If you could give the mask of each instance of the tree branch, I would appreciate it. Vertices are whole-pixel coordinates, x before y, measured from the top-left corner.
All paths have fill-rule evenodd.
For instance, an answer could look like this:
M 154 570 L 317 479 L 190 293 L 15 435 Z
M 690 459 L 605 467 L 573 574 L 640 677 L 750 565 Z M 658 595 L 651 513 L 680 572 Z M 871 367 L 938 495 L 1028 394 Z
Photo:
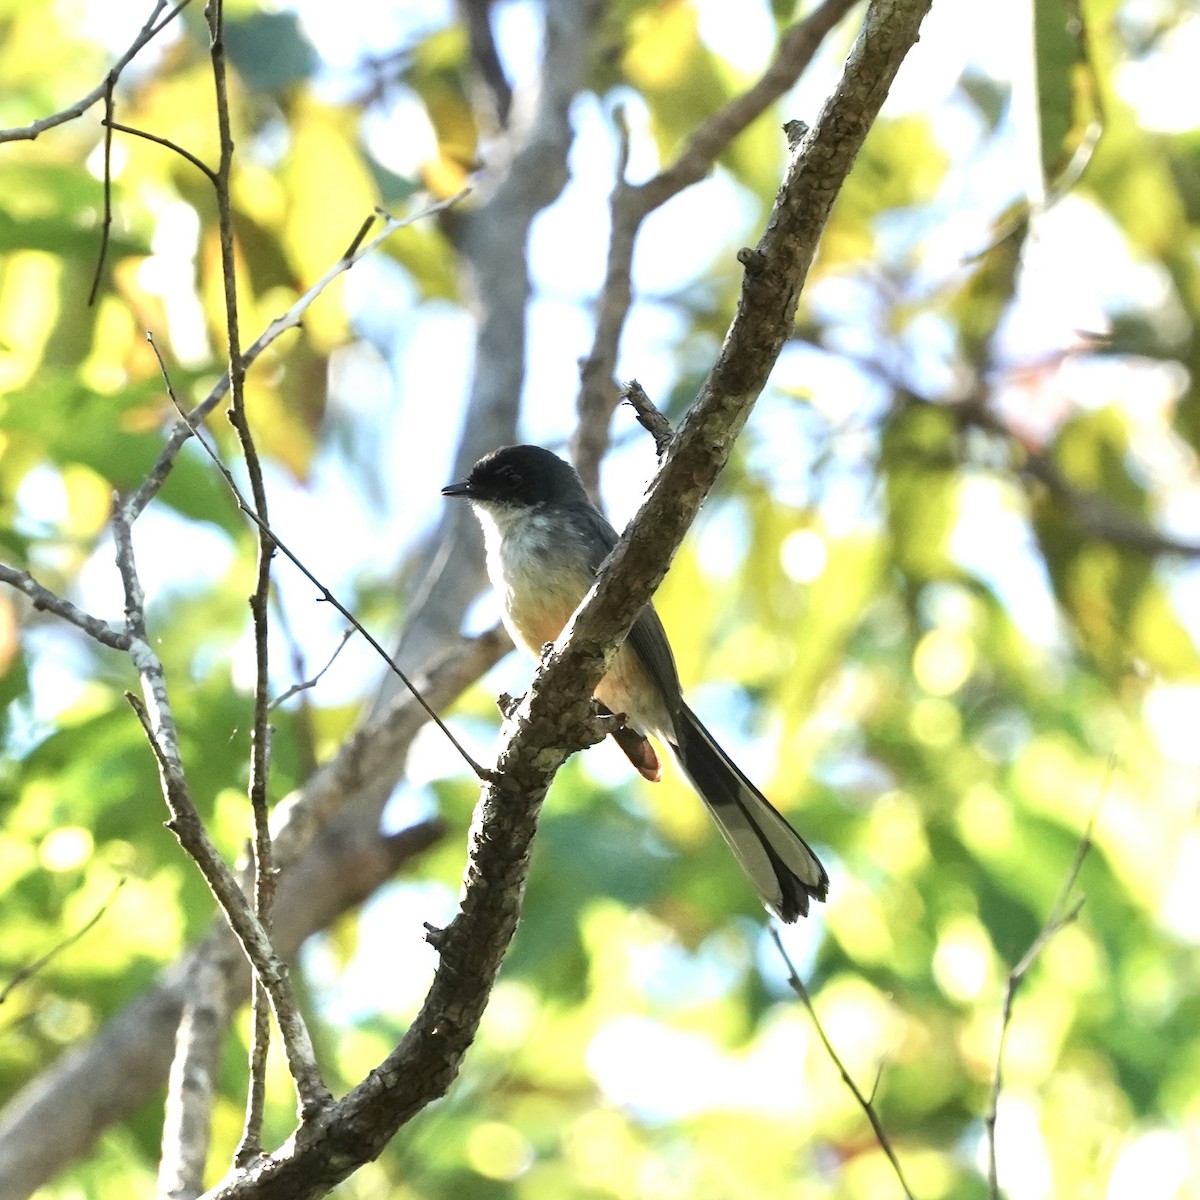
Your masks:
M 1058 932 L 1077 918 L 1086 898 L 1081 896 L 1072 901 L 1070 897 L 1084 862 L 1093 845 L 1092 836 L 1103 793 L 1101 793 L 1077 847 L 1075 855 L 1059 894 L 1044 924 L 1019 962 L 1010 971 L 1006 981 L 996 1058 L 985 1121 L 988 1161 L 988 1193 L 990 1200 L 999 1200 L 1000 1193 L 998 1175 L 996 1132 L 999 1100 L 1003 1085 L 1003 1066 L 1008 1032 L 1010 1027 L 1016 994 L 1022 980 L 1047 945 Z
M 187 996 L 176 1035 L 176 1048 L 167 1087 L 163 1138 L 158 1177 L 160 1200 L 193 1200 L 202 1193 L 208 1153 L 212 1111 L 219 1074 L 221 1050 L 230 1015 L 224 977 L 217 957 L 198 957 L 188 975 Z
M 486 777 L 488 771 L 477 762 L 449 727 L 425 700 L 409 677 L 375 637 L 268 525 L 251 502 L 247 499 L 228 468 L 197 426 L 193 430 L 200 446 L 218 470 L 232 494 L 240 511 L 255 525 L 261 538 L 267 539 L 274 550 L 278 550 L 318 591 L 322 600 L 337 610 L 350 624 L 352 632 L 357 631 L 399 679 L 477 777 Z M 150 338 L 162 372 L 168 396 L 185 421 L 191 421 L 191 414 L 184 412 L 171 384 L 165 365 L 154 341 Z
M 268 500 L 261 465 L 243 401 L 246 367 L 241 345 L 231 185 L 234 151 L 227 87 L 223 0 L 211 0 L 206 9 L 210 33 L 210 52 L 219 140 L 219 159 L 215 181 L 228 354 L 231 403 L 227 416 L 237 436 L 250 485 L 254 509 L 258 515 L 256 581 L 250 600 L 255 652 L 255 683 L 248 793 L 253 823 L 252 857 L 254 914 L 269 936 L 275 885 L 267 790 L 269 775 L 269 596 L 275 543 L 270 534 Z M 332 1100 L 317 1063 L 289 981 L 285 975 L 271 999 L 275 1007 L 287 1062 L 295 1087 L 302 1122 Z M 266 1094 L 266 1077 L 270 1035 L 270 1016 L 265 980 L 254 987 L 249 1079 L 244 1130 L 233 1161 L 243 1166 L 261 1152 L 261 1133 Z M 281 1005 L 288 1008 L 286 1016 L 278 1013 Z
M 115 509 L 112 520 L 119 572 L 124 586 L 127 628 L 131 639 L 129 653 L 141 680 L 144 704 L 128 693 L 159 764 L 162 790 L 171 818 L 167 824 L 187 854 L 194 860 L 271 996 L 272 1005 L 286 1044 L 290 1044 L 301 1058 L 296 1065 L 301 1070 L 315 1061 L 311 1040 L 291 1000 L 285 967 L 272 948 L 268 936 L 248 904 L 232 872 L 215 847 L 195 807 L 186 778 L 163 666 L 149 637 L 145 620 L 145 601 L 134 558 L 129 500 Z M 314 1083 L 309 1104 L 319 1106 L 319 1093 Z
M 543 662 L 527 695 L 504 728 L 496 779 L 485 786 L 476 809 L 459 912 L 448 928 L 430 932 L 440 963 L 423 1006 L 398 1047 L 362 1082 L 277 1153 L 224 1181 L 207 1195 L 213 1200 L 300 1200 L 321 1195 L 383 1149 L 398 1127 L 451 1086 L 473 1037 L 518 919 L 537 816 L 552 777 L 569 753 L 596 734 L 591 693 L 625 634 L 657 586 L 763 386 L 791 327 L 802 283 L 830 208 L 928 8 L 928 0 L 875 0 L 838 85 L 812 130 L 794 150 L 767 226 L 747 272 L 739 307 L 719 358 L 639 510 L 577 613 Z
M 891 1165 L 901 1188 L 908 1200 L 914 1200 L 913 1194 L 907 1182 L 897 1156 L 874 1105 L 874 1100 L 880 1077 L 877 1073 L 870 1097 L 863 1094 L 829 1039 L 812 1003 L 809 993 L 784 947 L 776 927 L 773 923 L 770 927 L 770 934 L 788 971 L 788 982 L 807 1010 L 820 1041 L 843 1081 L 868 1119 L 878 1143 Z
M 0 563 L 0 580 L 27 596 L 36 610 L 51 612 L 81 630 L 98 643 L 123 651 L 129 651 L 132 640 L 127 632 L 116 628 L 108 623 L 85 612 L 69 601 L 37 582 L 27 570 Z
M 207 956 L 218 963 L 232 1012 L 249 994 L 249 966 L 223 918 L 216 919 L 206 938 L 161 975 L 159 982 L 116 1014 L 93 1039 L 72 1049 L 14 1096 L 0 1114 L 0 1200 L 23 1200 L 71 1161 L 86 1155 L 102 1132 L 160 1093 L 170 1068 L 176 1032 L 196 959 Z M 274 846 L 281 879 L 273 941 L 280 955 L 290 960 L 303 939 L 367 896 L 442 833 L 441 823 L 428 823 L 392 837 L 379 832 L 376 797 L 386 797 L 401 774 L 409 745 L 427 718 L 407 693 L 355 732 L 303 788 L 276 807 Z M 417 677 L 422 692 L 435 706 L 446 706 L 510 648 L 503 631 L 495 630 L 479 639 L 461 639 Z M 365 827 L 358 814 L 365 808 L 371 817 Z
M 115 63 L 106 76 L 104 81 L 73 105 L 25 126 L 0 130 L 0 143 L 21 140 L 35 140 L 41 133 L 77 118 L 105 97 L 106 93 L 133 58 L 187 6 L 190 0 L 182 0 L 158 22 L 158 17 L 167 6 L 166 0 L 157 0 L 149 17 L 128 49 Z
M 859 0 L 827 0 L 782 35 L 774 58 L 756 83 L 707 120 L 693 133 L 673 163 L 639 186 L 626 183 L 625 174 L 628 157 L 628 134 L 622 113 L 617 112 L 618 150 L 617 178 L 611 201 L 612 226 L 605 280 L 601 294 L 592 349 L 581 367 L 581 389 L 577 399 L 578 422 L 571 449 L 573 460 L 593 498 L 598 492 L 599 464 L 607 448 L 610 417 L 619 399 L 614 379 L 620 339 L 632 302 L 632 261 L 641 224 L 652 211 L 706 176 L 727 146 L 793 85 L 811 61 L 822 41 Z

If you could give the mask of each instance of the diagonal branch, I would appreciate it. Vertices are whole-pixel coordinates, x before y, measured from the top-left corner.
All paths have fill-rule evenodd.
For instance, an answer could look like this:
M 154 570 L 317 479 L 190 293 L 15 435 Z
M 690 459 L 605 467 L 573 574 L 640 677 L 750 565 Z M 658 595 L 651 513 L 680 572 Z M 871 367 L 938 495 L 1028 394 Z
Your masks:
M 182 0 L 159 21 L 159 17 L 167 7 L 166 0 L 156 0 L 154 9 L 128 49 L 110 69 L 103 82 L 73 105 L 25 126 L 0 130 L 0 143 L 21 140 L 33 140 L 49 129 L 76 119 L 111 92 L 113 84 L 133 58 L 185 8 L 189 0 Z
M 364 241 L 367 224 L 362 227 L 343 256 L 280 316 L 273 320 L 251 346 L 242 351 L 243 365 L 247 368 L 276 340 L 286 332 L 300 326 L 304 313 L 335 279 L 371 253 L 396 231 L 454 206 L 468 194 L 468 188 L 452 197 L 426 206 L 404 218 L 395 218 L 379 209 L 375 212 L 385 220 L 382 230 L 369 241 Z M 194 426 L 207 418 L 229 391 L 230 379 L 227 371 L 202 401 L 174 424 L 157 459 L 145 478 L 127 502 L 131 518 L 135 520 L 161 489 L 182 447 L 192 435 Z
M 489 771 L 477 762 L 447 724 L 421 694 L 409 676 L 345 604 L 340 601 L 319 579 L 315 574 L 270 527 L 241 490 L 231 472 L 205 437 L 200 427 L 192 428 L 199 444 L 223 478 L 241 512 L 255 525 L 261 538 L 266 539 L 274 550 L 278 550 L 319 592 L 321 600 L 335 608 L 351 625 L 346 636 L 357 631 L 385 662 L 478 778 L 485 778 Z M 184 421 L 191 423 L 191 414 L 184 411 L 176 395 L 157 345 L 151 336 L 149 340 L 157 358 L 168 395 Z M 293 689 L 268 707 L 272 707 L 285 697 L 302 688 Z
M 356 1088 L 306 1126 L 303 1136 L 244 1172 L 235 1173 L 207 1194 L 211 1200 L 304 1200 L 319 1196 L 378 1154 L 401 1125 L 448 1089 L 471 1042 L 518 920 L 537 817 L 551 779 L 568 754 L 595 734 L 591 695 L 619 643 L 656 588 L 762 388 L 791 327 L 802 284 L 830 209 L 901 62 L 915 40 L 929 0 L 874 0 L 837 88 L 809 134 L 796 142 L 767 227 L 757 249 L 744 255 L 748 268 L 738 309 L 718 361 L 678 434 L 638 513 L 623 535 L 587 598 L 545 659 L 524 699 L 505 725 L 496 778 L 485 786 L 476 809 L 459 913 L 446 929 L 429 932 L 440 961 L 426 1001 L 398 1047 Z
M 0 563 L 0 580 L 27 596 L 36 610 L 51 612 L 80 629 L 98 643 L 127 652 L 131 644 L 130 636 L 126 631 L 118 629 L 106 622 L 85 612 L 69 601 L 42 585 L 26 570 Z
M 232 1012 L 249 995 L 250 975 L 247 962 L 223 917 L 215 919 L 207 935 L 87 1041 L 71 1049 L 10 1099 L 0 1113 L 0 1200 L 24 1200 L 72 1161 L 86 1156 L 105 1130 L 160 1095 L 169 1071 L 179 1020 L 198 959 L 217 962 Z M 358 729 L 300 790 L 275 809 L 275 852 L 280 873 L 280 895 L 273 941 L 281 956 L 290 961 L 303 938 L 364 899 L 445 832 L 437 821 L 394 835 L 381 834 L 374 818 L 365 830 L 357 814 L 364 805 L 374 815 L 373 796 L 388 794 L 401 774 L 411 741 L 425 724 L 425 715 L 410 695 L 401 695 L 384 711 Z M 421 692 L 437 707 L 445 707 L 510 648 L 504 632 L 495 630 L 475 640 L 459 639 L 416 675 Z
M 874 1099 L 882 1070 L 877 1074 L 870 1096 L 865 1095 L 858 1086 L 831 1042 L 817 1014 L 808 991 L 784 947 L 776 926 L 771 924 L 770 934 L 788 971 L 788 984 L 800 999 L 808 1012 L 820 1041 L 843 1081 L 868 1119 L 878 1143 L 891 1165 L 901 1188 L 908 1200 L 915 1200 L 907 1182 L 897 1156 L 874 1105 Z
M 628 156 L 628 135 L 622 115 L 617 116 L 619 148 L 617 178 L 611 201 L 612 224 L 605 281 L 600 297 L 593 346 L 581 369 L 581 388 L 577 401 L 579 421 L 572 443 L 572 458 L 590 492 L 596 496 L 600 461 L 607 447 L 609 420 L 619 398 L 614 378 L 620 339 L 632 302 L 632 261 L 641 224 L 649 214 L 682 191 L 703 179 L 729 144 L 796 82 L 813 58 L 822 41 L 859 0 L 825 0 L 819 7 L 787 30 L 781 38 L 775 56 L 760 78 L 748 89 L 708 119 L 692 134 L 675 161 L 641 185 L 629 185 L 624 177 Z

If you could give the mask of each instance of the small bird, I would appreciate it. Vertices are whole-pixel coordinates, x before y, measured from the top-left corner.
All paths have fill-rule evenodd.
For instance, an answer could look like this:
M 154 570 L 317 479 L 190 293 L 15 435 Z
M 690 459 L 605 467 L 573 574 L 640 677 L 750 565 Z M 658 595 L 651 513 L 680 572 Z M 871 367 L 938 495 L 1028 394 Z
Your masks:
M 613 736 L 639 772 L 652 782 L 661 779 L 662 765 L 648 734 L 667 746 L 716 821 L 717 826 L 767 909 L 789 924 L 808 912 L 810 898 L 825 901 L 829 876 L 811 849 L 732 761 L 684 701 L 672 652 L 663 626 L 652 604 L 646 605 L 595 692 L 598 702 L 626 722 Z M 489 577 L 502 602 L 504 622 L 515 643 L 538 661 L 544 644 L 554 642 L 590 588 L 601 564 L 619 540 L 616 531 L 590 500 L 577 472 L 557 455 L 536 445 L 502 447 L 477 461 L 465 480 L 442 488 L 442 496 L 468 498 L 483 528 Z

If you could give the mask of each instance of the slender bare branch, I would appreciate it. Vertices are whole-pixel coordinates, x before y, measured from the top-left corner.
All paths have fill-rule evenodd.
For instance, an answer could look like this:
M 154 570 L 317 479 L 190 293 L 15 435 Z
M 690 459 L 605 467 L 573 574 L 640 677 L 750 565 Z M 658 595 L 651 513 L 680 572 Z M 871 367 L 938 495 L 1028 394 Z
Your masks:
M 93 279 L 87 301 L 89 308 L 95 304 L 103 276 L 112 226 L 112 176 L 111 161 L 112 139 L 112 120 L 114 108 L 113 90 L 117 78 L 111 71 L 107 78 L 104 94 L 105 115 L 102 124 L 104 128 L 103 216 L 101 224 L 100 244 Z
M 581 367 L 581 389 L 577 398 L 578 424 L 572 443 L 572 457 L 592 496 L 598 492 L 599 463 L 608 445 L 608 425 L 619 396 L 614 379 L 620 339 L 632 301 L 631 264 L 641 224 L 650 213 L 689 186 L 704 178 L 730 143 L 796 82 L 813 58 L 822 41 L 859 0 L 826 0 L 782 35 L 775 57 L 757 81 L 706 121 L 691 136 L 675 160 L 651 179 L 639 185 L 630 185 L 625 177 L 629 148 L 623 113 L 617 112 L 618 170 L 611 202 L 612 223 L 605 280 L 600 297 L 592 349 Z
M 67 108 L 33 122 L 26 126 L 0 130 L 0 143 L 21 140 L 33 140 L 48 130 L 77 118 L 105 97 L 106 93 L 132 59 L 187 6 L 190 0 L 183 0 L 168 11 L 160 22 L 159 17 L 167 7 L 166 0 L 156 0 L 153 10 L 127 51 L 117 60 L 102 83 L 74 104 Z
M 239 888 L 236 878 L 212 842 L 192 800 L 179 748 L 179 739 L 162 664 L 146 630 L 144 594 L 137 571 L 132 541 L 132 521 L 128 500 L 116 508 L 112 521 L 118 569 L 124 586 L 127 628 L 131 641 L 129 653 L 141 680 L 144 703 L 129 695 L 159 764 L 161 786 L 171 817 L 167 824 L 200 870 L 269 993 L 286 1047 L 297 1056 L 291 1070 L 307 1073 L 305 1092 L 315 1110 L 329 1098 L 327 1089 L 323 1097 L 310 1038 L 292 999 L 285 965 L 274 952 L 267 935 Z
M 274 699 L 269 707 L 273 710 L 295 696 L 316 687 L 320 680 L 333 665 L 342 650 L 353 636 L 356 630 L 354 626 L 349 626 L 343 632 L 336 646 L 322 667 L 314 674 L 293 685 Z
M 69 601 L 42 585 L 26 570 L 0 563 L 0 581 L 9 585 L 29 598 L 35 610 L 51 612 L 80 629 L 96 642 L 121 651 L 128 651 L 131 644 L 129 634 L 85 612 Z
M 248 790 L 253 820 L 252 854 L 254 910 L 261 927 L 270 934 L 275 877 L 269 820 L 268 782 L 270 765 L 269 686 L 269 601 L 275 544 L 268 531 L 269 506 L 261 465 L 245 408 L 244 386 L 247 369 L 241 345 L 231 184 L 235 150 L 228 98 L 223 0 L 211 0 L 206 9 L 210 34 L 210 53 L 219 139 L 219 157 L 215 185 L 225 311 L 231 402 L 227 416 L 235 431 L 246 468 L 255 511 L 260 515 L 255 585 L 250 601 L 255 652 L 255 683 Z M 233 1160 L 242 1167 L 260 1154 L 270 1033 L 269 1002 L 261 981 L 253 993 L 249 1081 L 244 1130 Z M 279 1020 L 286 1056 L 293 1077 L 301 1120 L 319 1110 L 330 1098 L 314 1058 L 307 1051 L 308 1034 L 294 1045 L 287 1045 L 288 1030 L 304 1024 L 297 1008 L 289 1021 Z M 296 1006 L 290 987 L 284 987 L 274 1001 Z
M 816 1012 L 809 994 L 782 942 L 777 927 L 772 923 L 769 931 L 788 972 L 788 984 L 799 998 L 808 1012 L 822 1045 L 845 1085 L 851 1092 L 870 1124 L 880 1147 L 891 1165 L 904 1195 L 910 1200 L 914 1200 L 914 1196 L 904 1174 L 898 1158 L 875 1107 L 874 1100 L 882 1072 L 882 1063 L 877 1071 L 870 1095 L 865 1095 L 858 1086 L 831 1042 Z
M 125 881 L 120 878 L 108 898 L 84 924 L 32 962 L 16 972 L 0 991 L 0 1005 L 3 1005 L 14 990 L 43 970 L 53 959 L 80 940 L 98 924 L 108 910 Z
M 988 1192 L 990 1200 L 999 1200 L 999 1189 L 996 1134 L 999 1102 L 1003 1084 L 1003 1070 L 1007 1039 L 1017 991 L 1026 974 L 1054 936 L 1077 918 L 1086 899 L 1081 895 L 1072 899 L 1071 895 L 1085 860 L 1093 845 L 1093 831 L 1103 797 L 1102 791 L 1090 816 L 1059 894 L 1042 927 L 1018 963 L 1012 967 L 1007 977 L 1002 1009 L 1001 1025 L 985 1123 L 988 1164 Z
M 174 152 L 199 170 L 215 187 L 217 183 L 217 173 L 195 155 L 170 139 L 106 118 L 103 123 L 107 130 L 126 133 L 162 146 Z
M 233 476 L 197 426 L 194 430 L 200 445 L 217 468 L 234 497 L 239 508 L 271 543 L 320 593 L 321 599 L 336 609 L 379 655 L 414 697 L 478 778 L 487 778 L 491 773 L 473 758 L 453 732 L 419 692 L 411 679 L 351 611 L 328 589 L 296 554 L 269 527 L 243 493 Z M 184 421 L 190 421 L 191 415 L 184 412 L 173 390 L 154 341 L 150 339 L 164 374 L 165 388 Z

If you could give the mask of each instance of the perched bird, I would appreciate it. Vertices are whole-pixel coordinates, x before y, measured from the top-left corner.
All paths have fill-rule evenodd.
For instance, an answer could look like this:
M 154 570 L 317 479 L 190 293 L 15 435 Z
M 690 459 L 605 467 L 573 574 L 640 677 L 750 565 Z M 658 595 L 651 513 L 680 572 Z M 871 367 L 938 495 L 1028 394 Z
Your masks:
M 647 734 L 666 744 L 714 818 L 717 826 L 767 909 L 787 923 L 808 912 L 810 898 L 825 901 L 829 876 L 811 849 L 732 761 L 684 701 L 670 645 L 656 610 L 649 603 L 639 616 L 594 695 L 612 713 L 623 715 L 627 726 L 613 735 L 639 772 L 654 782 L 661 778 L 661 762 Z M 619 538 L 615 530 L 589 499 L 577 471 L 551 451 L 532 445 L 503 447 L 478 460 L 465 480 L 442 488 L 443 496 L 468 498 L 484 530 L 488 574 L 501 599 L 504 622 L 515 642 L 537 660 L 544 645 L 555 640 L 590 588 L 600 566 Z

